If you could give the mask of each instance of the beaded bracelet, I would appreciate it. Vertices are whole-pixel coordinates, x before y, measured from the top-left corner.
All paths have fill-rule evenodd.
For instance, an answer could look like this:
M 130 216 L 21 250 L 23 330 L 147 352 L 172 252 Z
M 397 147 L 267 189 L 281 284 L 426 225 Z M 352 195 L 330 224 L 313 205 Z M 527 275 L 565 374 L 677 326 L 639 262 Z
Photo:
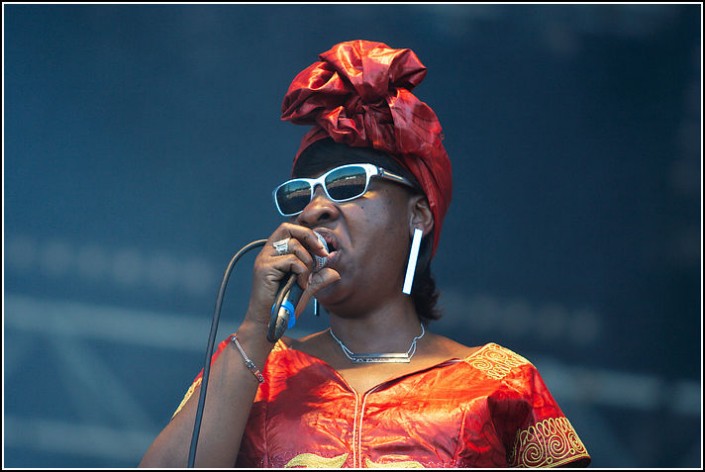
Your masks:
M 258 381 L 260 383 L 264 383 L 265 380 L 262 374 L 251 359 L 247 356 L 239 342 L 235 334 L 231 335 L 231 341 L 236 347 L 242 356 L 243 357 L 245 366 L 249 369 Z

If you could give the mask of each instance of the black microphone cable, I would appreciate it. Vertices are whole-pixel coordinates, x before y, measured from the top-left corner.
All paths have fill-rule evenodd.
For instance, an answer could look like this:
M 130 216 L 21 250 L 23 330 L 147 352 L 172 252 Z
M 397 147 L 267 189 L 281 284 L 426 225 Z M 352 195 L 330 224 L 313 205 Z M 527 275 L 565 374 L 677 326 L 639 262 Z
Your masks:
M 233 269 L 238 260 L 246 253 L 255 248 L 262 247 L 268 240 L 262 239 L 251 242 L 238 251 L 233 257 L 226 268 L 220 287 L 216 302 L 206 353 L 201 385 L 198 405 L 195 418 L 194 427 L 190 448 L 188 462 L 188 468 L 194 468 L 197 445 L 199 436 L 206 396 L 207 387 L 210 373 L 211 361 L 216 339 L 222 303 L 228 280 Z

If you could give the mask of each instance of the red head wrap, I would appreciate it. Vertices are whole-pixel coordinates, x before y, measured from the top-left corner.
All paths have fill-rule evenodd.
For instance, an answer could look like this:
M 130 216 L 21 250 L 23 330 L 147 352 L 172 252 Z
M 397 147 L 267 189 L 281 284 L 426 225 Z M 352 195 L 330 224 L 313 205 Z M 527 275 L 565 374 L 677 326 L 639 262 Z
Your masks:
M 383 43 L 358 40 L 338 44 L 319 56 L 322 62 L 315 62 L 296 76 L 290 85 L 282 105 L 282 119 L 297 124 L 315 125 L 304 137 L 294 162 L 308 146 L 321 139 L 330 137 L 336 142 L 355 147 L 369 147 L 388 153 L 416 177 L 427 197 L 434 219 L 434 254 L 438 244 L 443 218 L 451 201 L 452 185 L 451 164 L 442 142 L 442 128 L 433 110 L 410 91 L 423 80 L 427 71 L 414 52 L 409 49 L 393 49 Z

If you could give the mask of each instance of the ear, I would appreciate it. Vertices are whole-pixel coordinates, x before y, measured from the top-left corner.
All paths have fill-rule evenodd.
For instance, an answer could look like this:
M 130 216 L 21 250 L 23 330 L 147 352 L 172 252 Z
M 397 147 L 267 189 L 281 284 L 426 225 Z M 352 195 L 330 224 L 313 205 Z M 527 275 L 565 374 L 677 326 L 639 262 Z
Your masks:
M 433 230 L 434 225 L 434 221 L 430 206 L 426 197 L 422 195 L 416 195 L 411 198 L 409 204 L 409 234 L 413 236 L 414 228 L 420 228 L 423 232 L 423 236 L 425 236 Z

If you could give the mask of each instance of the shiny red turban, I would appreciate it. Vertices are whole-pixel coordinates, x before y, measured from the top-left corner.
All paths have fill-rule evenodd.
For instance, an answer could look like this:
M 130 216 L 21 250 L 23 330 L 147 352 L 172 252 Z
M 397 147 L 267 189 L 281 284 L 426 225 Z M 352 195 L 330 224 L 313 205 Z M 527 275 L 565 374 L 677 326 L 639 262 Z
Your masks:
M 427 197 L 434 219 L 434 254 L 438 244 L 443 218 L 449 206 L 452 190 L 452 174 L 450 161 L 442 142 L 442 128 L 434 111 L 410 91 L 425 78 L 427 70 L 411 49 L 393 49 L 383 43 L 360 40 L 339 43 L 319 56 L 320 62 L 315 62 L 296 76 L 289 87 L 282 104 L 282 119 L 297 124 L 315 125 L 304 137 L 294 162 L 308 146 L 321 139 L 330 137 L 336 142 L 355 147 L 369 147 L 388 153 L 416 177 Z

